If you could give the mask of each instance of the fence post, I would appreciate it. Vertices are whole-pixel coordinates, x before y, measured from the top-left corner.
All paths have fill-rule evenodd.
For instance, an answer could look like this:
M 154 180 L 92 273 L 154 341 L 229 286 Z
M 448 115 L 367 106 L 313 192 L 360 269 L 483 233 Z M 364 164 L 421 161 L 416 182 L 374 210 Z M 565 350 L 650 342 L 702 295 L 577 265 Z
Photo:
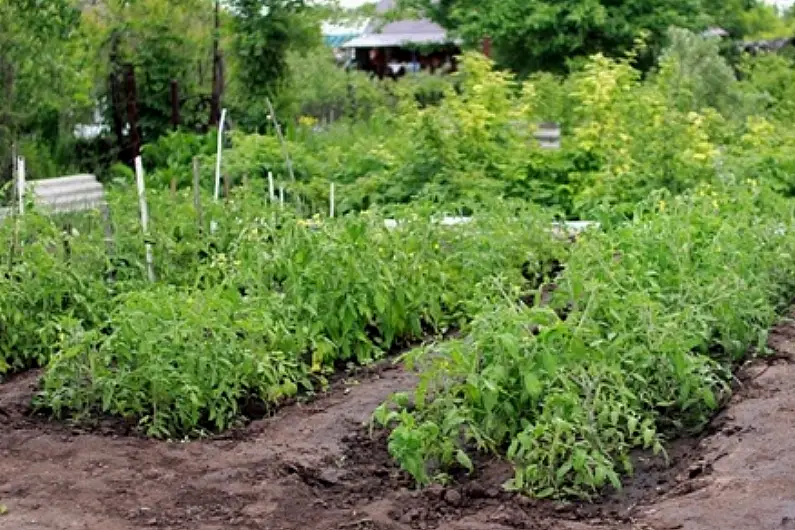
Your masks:
M 226 120 L 227 110 L 223 109 L 221 113 L 221 117 L 218 129 L 216 162 L 214 196 L 214 201 L 218 202 L 220 193 L 221 181 L 222 154 L 223 144 L 223 132 Z M 218 223 L 214 220 L 211 220 L 210 225 L 210 233 L 215 233 L 218 227 Z
M 149 236 L 148 225 L 149 220 L 148 207 L 145 194 L 145 188 L 144 175 L 141 156 L 135 157 L 135 165 L 141 222 L 143 233 L 146 240 Z M 145 241 L 147 275 L 150 282 L 155 282 L 153 251 L 150 241 Z

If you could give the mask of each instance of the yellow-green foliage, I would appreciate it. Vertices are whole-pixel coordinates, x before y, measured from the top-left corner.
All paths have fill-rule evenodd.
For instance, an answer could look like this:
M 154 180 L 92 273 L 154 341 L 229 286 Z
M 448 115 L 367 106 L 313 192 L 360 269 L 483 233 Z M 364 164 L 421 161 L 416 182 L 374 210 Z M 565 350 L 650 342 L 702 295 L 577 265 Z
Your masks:
M 786 141 L 791 102 L 789 85 L 792 70 L 786 59 L 763 58 L 744 67 L 745 79 L 736 81 L 716 45 L 685 31 L 671 32 L 672 45 L 663 55 L 657 71 L 644 78 L 634 64 L 635 54 L 619 60 L 595 55 L 566 80 L 538 74 L 522 81 L 505 72 L 494 70 L 491 61 L 473 52 L 461 57 L 459 73 L 438 87 L 445 96 L 435 105 L 418 104 L 415 84 L 410 79 L 389 85 L 389 102 L 377 105 L 367 119 L 339 122 L 316 131 L 317 121 L 305 119 L 288 134 L 287 147 L 298 183 L 289 186 L 317 211 L 326 208 L 330 181 L 337 183 L 341 211 L 366 209 L 372 204 L 401 204 L 422 196 L 440 203 L 454 201 L 471 207 L 497 197 L 521 198 L 559 209 L 566 216 L 585 217 L 626 215 L 653 190 L 666 189 L 676 194 L 705 182 L 717 182 L 727 174 L 745 173 L 765 164 L 746 140 L 748 123 L 765 119 L 772 124 L 755 140 L 772 146 L 765 154 L 771 162 L 760 177 L 772 179 L 782 192 L 790 193 L 786 177 L 772 170 L 776 164 L 787 166 L 786 150 L 775 147 Z M 228 171 L 237 182 L 245 176 L 257 178 L 272 170 L 282 182 L 288 178 L 284 149 L 274 136 L 234 134 L 226 157 Z M 559 151 L 540 150 L 533 136 L 538 124 L 553 118 L 563 126 L 563 148 Z M 746 159 L 757 159 L 752 168 Z

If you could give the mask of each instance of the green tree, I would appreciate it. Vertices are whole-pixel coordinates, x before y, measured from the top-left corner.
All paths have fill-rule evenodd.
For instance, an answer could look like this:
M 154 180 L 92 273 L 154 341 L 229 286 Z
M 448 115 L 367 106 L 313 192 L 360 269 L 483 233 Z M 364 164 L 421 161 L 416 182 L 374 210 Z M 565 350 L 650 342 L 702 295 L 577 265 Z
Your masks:
M 235 109 L 235 120 L 246 128 L 258 130 L 268 126 L 266 98 L 273 98 L 285 79 L 288 51 L 317 46 L 321 38 L 319 21 L 305 0 L 230 0 L 228 4 L 232 17 L 232 48 L 234 53 L 230 89 L 231 106 Z
M 101 5 L 84 10 L 83 23 L 92 38 L 91 46 L 98 58 L 93 64 L 98 97 L 108 102 L 108 121 L 112 123 L 118 148 L 129 148 L 130 139 L 126 137 L 125 126 L 130 122 L 131 78 L 130 73 L 134 72 L 138 126 L 142 142 L 152 142 L 172 128 L 172 82 L 176 83 L 179 99 L 179 117 L 182 124 L 191 128 L 206 126 L 211 85 L 211 47 L 213 16 L 213 3 L 209 0 L 139 0 L 133 3 L 122 0 L 109 0 Z
M 11 160 L 11 145 L 16 143 L 23 154 L 30 154 L 28 164 L 32 176 L 49 176 L 52 156 L 67 133 L 71 137 L 71 128 L 90 105 L 90 86 L 84 74 L 87 55 L 80 45 L 79 11 L 67 0 L 52 0 L 45 2 L 30 0 L 0 0 L 0 178 L 7 175 Z
M 698 28 L 705 26 L 707 21 L 701 8 L 700 0 L 442 0 L 405 0 L 406 4 L 418 8 L 461 37 L 471 45 L 476 45 L 486 36 L 492 38 L 496 62 L 522 73 L 540 70 L 563 70 L 571 59 L 601 52 L 611 55 L 621 55 L 632 49 L 637 38 L 644 34 L 648 34 L 652 44 L 662 41 L 666 30 L 671 26 Z
M 539 70 L 560 71 L 565 69 L 571 60 L 601 52 L 609 56 L 621 56 L 633 48 L 638 37 L 645 36 L 652 52 L 662 47 L 669 27 L 674 26 L 697 30 L 705 29 L 709 25 L 727 23 L 735 34 L 743 33 L 746 13 L 757 6 L 756 0 L 730 0 L 726 2 L 715 0 L 402 0 L 402 9 L 426 14 L 462 38 L 471 46 L 478 46 L 484 37 L 492 38 L 495 58 L 499 64 L 509 67 L 521 74 Z M 649 59 L 646 66 L 653 64 Z
M 656 80 L 659 88 L 669 96 L 672 106 L 682 111 L 698 111 L 708 106 L 729 113 L 732 109 L 732 93 L 737 81 L 734 71 L 725 59 L 720 55 L 719 44 L 716 39 L 706 38 L 680 28 L 671 28 L 668 33 L 668 46 L 663 50 L 659 62 L 659 70 Z
M 773 39 L 785 37 L 793 37 L 795 34 L 795 20 L 793 20 L 792 11 L 780 12 L 773 6 L 767 5 L 760 5 L 743 13 L 741 21 L 744 34 L 751 39 Z

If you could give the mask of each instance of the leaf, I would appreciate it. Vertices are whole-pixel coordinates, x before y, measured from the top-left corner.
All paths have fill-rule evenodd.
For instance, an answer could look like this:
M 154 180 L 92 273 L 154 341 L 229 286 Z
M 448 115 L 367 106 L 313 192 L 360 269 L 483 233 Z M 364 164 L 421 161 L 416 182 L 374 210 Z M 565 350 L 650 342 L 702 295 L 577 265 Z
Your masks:
M 556 490 L 552 487 L 548 487 L 539 491 L 535 494 L 537 498 L 542 499 L 550 498 L 551 497 L 555 494 Z
M 468 455 L 464 451 L 459 449 L 456 453 L 456 460 L 460 465 L 466 469 L 471 473 L 475 470 L 472 462 Z
M 562 481 L 571 470 L 572 468 L 572 462 L 568 461 L 559 468 L 556 473 L 556 477 L 559 482 Z
M 637 427 L 638 423 L 638 419 L 633 415 L 628 418 L 627 422 L 627 426 L 628 432 L 630 436 L 633 436 Z
M 705 389 L 702 394 L 705 404 L 711 409 L 715 409 L 717 406 L 717 404 L 714 393 L 710 389 Z
M 8 509 L 6 505 L 2 504 L 0 504 L 0 516 L 3 516 L 8 514 Z
M 619 492 L 623 487 L 620 480 L 618 476 L 614 471 L 610 469 L 606 469 L 607 477 L 613 487 Z
M 543 386 L 541 382 L 535 374 L 529 372 L 524 375 L 524 386 L 527 393 L 532 399 L 537 400 L 543 392 Z
M 655 431 L 651 428 L 646 428 L 643 432 L 643 437 L 644 445 L 645 447 L 649 447 L 652 443 L 654 439 L 655 435 Z

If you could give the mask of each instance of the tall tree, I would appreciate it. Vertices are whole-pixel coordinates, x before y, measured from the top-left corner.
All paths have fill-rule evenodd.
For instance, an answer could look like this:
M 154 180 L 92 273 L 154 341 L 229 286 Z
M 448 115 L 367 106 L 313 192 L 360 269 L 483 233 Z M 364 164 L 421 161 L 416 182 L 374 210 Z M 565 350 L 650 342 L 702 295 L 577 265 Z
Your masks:
M 287 51 L 315 46 L 320 40 L 320 26 L 307 0 L 229 0 L 228 4 L 233 20 L 233 34 L 232 39 L 235 65 L 234 80 L 234 101 L 239 110 L 238 121 L 249 128 L 260 129 L 267 127 L 267 106 L 264 99 L 274 95 L 285 78 L 287 66 Z
M 11 144 L 15 142 L 34 142 L 46 150 L 55 150 L 63 130 L 68 129 L 70 121 L 76 119 L 89 103 L 89 85 L 83 75 L 83 54 L 76 39 L 79 29 L 79 12 L 69 0 L 50 0 L 46 2 L 31 0 L 0 0 L 0 177 L 6 175 L 10 162 Z
M 601 52 L 610 55 L 619 55 L 631 50 L 639 36 L 644 35 L 652 48 L 664 41 L 667 29 L 672 26 L 694 29 L 705 28 L 714 18 L 700 0 L 402 0 L 403 7 L 423 12 L 462 38 L 471 45 L 479 44 L 486 35 L 492 39 L 496 61 L 523 74 L 537 70 L 563 70 L 570 59 Z M 736 3 L 746 0 L 731 0 Z M 718 0 L 705 0 L 714 3 Z
M 182 124 L 190 128 L 206 126 L 212 89 L 210 81 L 212 64 L 211 43 L 213 32 L 213 0 L 106 0 L 101 4 L 84 10 L 84 24 L 92 36 L 91 46 L 99 60 L 94 61 L 98 96 L 108 102 L 107 110 L 113 127 L 117 146 L 128 161 L 132 152 L 130 148 L 136 132 L 131 130 L 129 111 L 134 106 L 140 119 L 138 126 L 142 142 L 150 142 L 172 129 L 176 110 Z M 135 82 L 135 103 L 128 101 L 133 94 L 131 87 L 131 75 Z M 174 95 L 180 96 L 178 102 L 171 101 Z

